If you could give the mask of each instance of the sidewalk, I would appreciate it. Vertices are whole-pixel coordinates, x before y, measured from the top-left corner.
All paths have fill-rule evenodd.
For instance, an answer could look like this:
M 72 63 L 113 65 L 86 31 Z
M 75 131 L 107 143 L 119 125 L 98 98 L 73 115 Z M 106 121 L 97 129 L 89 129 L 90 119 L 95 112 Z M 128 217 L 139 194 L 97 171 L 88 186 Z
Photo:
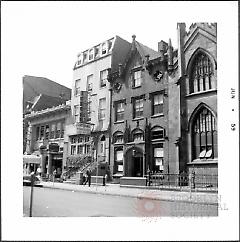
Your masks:
M 152 189 L 150 190 L 146 188 L 137 188 L 131 187 L 133 188 L 122 187 L 118 184 L 111 184 L 107 183 L 106 186 L 98 185 L 91 185 L 89 188 L 88 185 L 79 185 L 63 183 L 43 182 L 42 181 L 43 187 L 47 188 L 58 189 L 68 190 L 76 192 L 83 192 L 99 194 L 108 195 L 119 196 L 123 196 L 136 198 L 143 199 L 150 199 L 168 201 L 172 201 L 185 202 L 201 204 L 214 205 L 218 205 L 218 194 L 216 193 L 192 192 L 192 193 L 185 191 L 175 191 L 159 190 Z

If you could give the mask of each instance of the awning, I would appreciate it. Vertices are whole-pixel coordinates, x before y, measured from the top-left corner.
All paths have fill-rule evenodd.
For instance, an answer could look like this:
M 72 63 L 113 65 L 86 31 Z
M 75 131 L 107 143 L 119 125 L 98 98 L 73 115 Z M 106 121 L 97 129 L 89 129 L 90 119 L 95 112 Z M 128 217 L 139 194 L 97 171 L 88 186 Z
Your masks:
M 41 157 L 34 155 L 23 155 L 23 162 L 24 164 L 28 163 L 41 164 Z

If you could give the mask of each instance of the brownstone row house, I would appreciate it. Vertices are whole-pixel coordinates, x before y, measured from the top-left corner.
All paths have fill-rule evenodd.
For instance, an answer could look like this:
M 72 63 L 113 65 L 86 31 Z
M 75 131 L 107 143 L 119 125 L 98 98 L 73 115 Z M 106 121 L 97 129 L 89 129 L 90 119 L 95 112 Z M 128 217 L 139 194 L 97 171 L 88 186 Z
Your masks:
M 191 25 L 189 32 L 187 34 L 184 23 L 179 23 L 178 28 L 178 49 L 173 49 L 170 39 L 168 43 L 162 41 L 158 43 L 158 51 L 155 51 L 140 43 L 133 37 L 131 49 L 124 63 L 119 63 L 119 70 L 109 74 L 109 81 L 112 87 L 111 124 L 111 132 L 112 140 L 110 164 L 113 176 L 118 177 L 124 176 L 135 177 L 143 177 L 148 171 L 169 174 L 177 174 L 194 169 L 196 174 L 217 174 L 218 155 L 217 146 L 217 99 L 216 24 L 199 23 Z

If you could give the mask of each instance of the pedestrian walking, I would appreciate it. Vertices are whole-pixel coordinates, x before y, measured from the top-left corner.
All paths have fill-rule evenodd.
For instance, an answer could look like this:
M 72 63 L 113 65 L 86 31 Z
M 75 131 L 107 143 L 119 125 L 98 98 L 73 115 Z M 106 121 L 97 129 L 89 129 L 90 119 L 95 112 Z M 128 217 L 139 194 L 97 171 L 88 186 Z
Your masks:
M 88 185 L 90 188 L 91 184 L 91 171 L 89 168 L 86 173 L 87 177 L 87 180 L 85 184 L 88 182 Z

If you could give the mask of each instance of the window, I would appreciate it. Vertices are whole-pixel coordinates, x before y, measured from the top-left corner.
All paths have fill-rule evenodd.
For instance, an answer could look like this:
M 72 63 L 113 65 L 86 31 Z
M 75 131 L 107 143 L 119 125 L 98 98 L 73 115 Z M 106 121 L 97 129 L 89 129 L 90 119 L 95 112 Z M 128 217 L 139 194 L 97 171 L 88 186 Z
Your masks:
M 99 99 L 99 120 L 101 120 L 105 119 L 106 104 L 106 98 L 101 98 L 103 99 Z
M 85 153 L 87 154 L 91 154 L 91 146 L 90 145 L 86 145 L 86 152 Z
M 118 121 L 124 120 L 124 102 L 119 102 L 115 104 L 115 114 L 116 112 L 115 120 Z
M 83 137 L 78 137 L 77 139 L 77 143 L 82 143 L 83 141 Z
M 158 171 L 162 172 L 164 169 L 163 165 L 164 155 L 163 143 L 160 144 L 158 146 L 154 147 L 154 171 L 155 171 L 159 172 Z
M 212 114 L 207 108 L 202 108 L 201 110 L 196 116 L 193 123 L 192 138 L 192 143 L 193 159 L 197 159 L 199 158 L 201 159 L 214 158 L 218 156 L 217 141 L 217 130 L 214 116 Z
M 90 51 L 89 49 L 89 60 L 92 60 L 94 55 L 94 52 L 92 48 Z
M 82 145 L 78 145 L 77 148 L 77 154 L 83 154 L 84 152 L 84 146 Z
M 82 63 L 82 55 L 80 53 L 78 56 L 77 65 L 81 65 Z
M 45 127 L 43 126 L 41 126 L 40 129 L 40 139 L 43 139 L 44 137 L 44 131 Z
M 116 133 L 115 133 L 113 141 L 115 143 L 123 143 L 123 133 L 122 132 L 118 132 Z
M 87 59 L 87 52 L 83 53 L 83 63 L 86 63 Z
M 143 116 L 143 99 L 141 98 L 136 98 L 138 99 L 134 99 L 133 102 L 133 118 L 138 118 Z
M 50 139 L 54 139 L 55 137 L 55 132 L 56 124 L 52 124 L 51 127 Z
M 106 54 L 107 52 L 107 47 L 106 43 L 103 43 L 102 46 L 102 55 Z
M 89 142 L 90 140 L 90 136 L 86 136 L 85 138 L 85 142 Z
M 74 120 L 75 124 L 77 122 L 79 122 L 80 114 L 80 105 L 75 105 L 74 108 Z
M 76 137 L 72 137 L 71 139 L 71 143 L 74 144 L 75 144 L 77 140 L 76 141 Z
M 118 173 L 122 173 L 123 171 L 123 149 L 124 148 L 120 147 L 116 149 L 115 150 L 115 156 L 114 154 L 115 160 L 115 172 Z
M 137 142 L 145 140 L 144 139 L 143 131 L 139 129 L 135 130 L 134 130 L 132 135 L 133 141 L 133 142 Z
M 81 79 L 79 79 L 75 81 L 75 95 L 80 95 L 80 85 Z
M 141 74 L 141 70 L 139 71 L 135 71 L 133 74 L 132 87 L 137 87 L 141 86 L 142 80 Z
M 100 72 L 100 87 L 105 87 L 106 86 L 107 78 L 107 70 L 104 70 Z
M 57 123 L 57 129 L 56 134 L 56 138 L 60 138 L 61 134 L 61 123 L 59 123 L 61 122 Z
M 71 145 L 71 155 L 75 155 L 76 153 L 76 145 Z
M 45 135 L 45 139 L 49 139 L 49 125 L 46 125 Z
M 92 74 L 88 76 L 87 77 L 87 91 L 90 91 L 88 92 L 92 91 L 93 79 L 93 74 Z
M 212 79 L 213 73 L 213 67 L 211 62 L 207 55 L 203 53 L 199 53 L 195 58 L 193 64 L 190 75 L 190 93 L 191 93 L 208 90 L 214 88 L 215 88 L 214 83 Z
M 99 56 L 99 48 L 101 47 L 97 46 L 95 48 L 95 58 Z
M 159 127 L 156 127 L 152 129 L 151 134 L 151 138 L 152 140 L 159 139 L 163 139 L 164 137 L 164 129 L 163 129 Z
M 155 94 L 154 96 L 153 94 L 152 101 L 152 115 L 163 114 L 163 94 Z

